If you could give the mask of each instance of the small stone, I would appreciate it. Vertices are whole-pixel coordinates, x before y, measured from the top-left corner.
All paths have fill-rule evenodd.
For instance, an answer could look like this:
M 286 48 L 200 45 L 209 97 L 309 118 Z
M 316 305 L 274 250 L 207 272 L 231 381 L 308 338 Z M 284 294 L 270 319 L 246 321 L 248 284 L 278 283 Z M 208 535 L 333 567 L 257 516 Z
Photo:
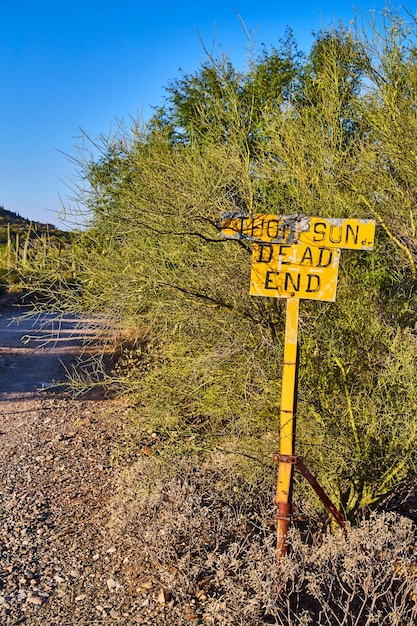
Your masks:
M 138 591 L 141 592 L 151 589 L 153 587 L 153 583 L 152 580 L 146 580 L 142 582 L 141 582 L 138 588 Z
M 55 583 L 59 585 L 65 582 L 65 579 L 62 577 L 58 575 L 55 575 L 52 580 Z
M 110 617 L 113 619 L 118 619 L 120 616 L 118 612 L 114 609 L 112 608 L 110 611 Z
M 203 602 L 207 600 L 207 596 L 205 592 L 203 590 L 199 590 L 196 595 L 199 600 Z
M 159 603 L 159 604 L 164 605 L 171 601 L 172 597 L 172 593 L 169 589 L 163 588 L 162 588 L 159 593 L 157 599 Z
M 38 596 L 32 595 L 27 597 L 26 602 L 32 604 L 36 606 L 40 606 L 43 604 L 44 600 L 44 599 Z
M 111 578 L 106 581 L 107 586 L 110 591 L 117 589 L 120 585 L 118 582 Z
M 27 597 L 27 593 L 23 590 L 19 590 L 17 594 L 16 593 L 16 598 L 18 601 L 22 601 L 26 599 Z
M 82 594 L 76 597 L 75 598 L 75 602 L 80 602 L 84 600 L 85 600 L 86 596 L 86 594 Z

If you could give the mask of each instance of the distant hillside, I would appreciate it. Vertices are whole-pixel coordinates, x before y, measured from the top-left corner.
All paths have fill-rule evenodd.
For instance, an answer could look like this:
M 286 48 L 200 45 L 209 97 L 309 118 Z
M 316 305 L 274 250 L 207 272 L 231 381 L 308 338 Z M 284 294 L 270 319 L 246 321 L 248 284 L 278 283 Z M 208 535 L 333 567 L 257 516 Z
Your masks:
M 51 239 L 70 240 L 70 233 L 57 228 L 52 224 L 46 224 L 35 221 L 31 221 L 11 211 L 7 210 L 0 206 L 0 245 L 6 245 L 10 236 L 13 240 L 17 234 L 26 236 L 30 227 L 30 236 L 34 238 L 40 236 L 44 233 L 47 233 Z

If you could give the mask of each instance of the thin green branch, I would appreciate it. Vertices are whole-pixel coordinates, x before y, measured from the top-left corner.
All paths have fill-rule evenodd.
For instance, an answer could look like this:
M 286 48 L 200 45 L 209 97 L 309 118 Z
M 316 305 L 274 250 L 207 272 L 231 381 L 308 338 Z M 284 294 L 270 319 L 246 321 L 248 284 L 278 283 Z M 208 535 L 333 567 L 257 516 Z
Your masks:
M 353 410 L 352 403 L 347 381 L 347 376 L 345 368 L 339 357 L 333 356 L 334 361 L 339 368 L 341 373 L 344 393 L 346 399 L 348 416 L 355 442 L 358 453 L 361 453 L 361 445 L 357 427 Z

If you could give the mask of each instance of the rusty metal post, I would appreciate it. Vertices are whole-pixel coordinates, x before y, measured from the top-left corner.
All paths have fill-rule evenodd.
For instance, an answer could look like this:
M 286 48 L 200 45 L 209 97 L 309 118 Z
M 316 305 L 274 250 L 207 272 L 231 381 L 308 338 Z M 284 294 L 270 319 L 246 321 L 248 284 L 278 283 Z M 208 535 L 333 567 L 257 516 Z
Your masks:
M 298 354 L 298 323 L 299 299 L 293 298 L 288 298 L 287 303 L 284 354 L 282 377 L 281 405 L 280 414 L 280 448 L 276 495 L 276 502 L 278 506 L 277 521 L 277 559 L 287 553 L 287 533 L 291 518 L 292 508 L 292 479 L 295 460 L 294 453 L 295 418 Z

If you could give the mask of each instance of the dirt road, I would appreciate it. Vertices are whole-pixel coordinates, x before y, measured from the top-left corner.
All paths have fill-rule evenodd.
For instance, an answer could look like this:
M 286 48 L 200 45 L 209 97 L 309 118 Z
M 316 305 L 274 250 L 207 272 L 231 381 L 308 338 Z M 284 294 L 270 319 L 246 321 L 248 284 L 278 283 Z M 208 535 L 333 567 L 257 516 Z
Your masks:
M 7 307 L 0 312 L 0 394 L 32 392 L 50 387 L 57 383 L 63 383 L 66 379 L 66 370 L 74 360 L 79 353 L 83 342 L 91 333 L 88 322 L 84 323 L 74 316 L 65 316 L 57 314 L 31 314 L 29 308 L 19 307 Z
M 141 555 L 134 552 L 127 537 L 116 536 L 109 525 L 113 497 L 117 496 L 120 475 L 133 459 L 124 452 L 130 447 L 132 430 L 131 409 L 126 402 L 103 398 L 75 398 L 52 383 L 65 380 L 65 369 L 80 351 L 80 325 L 77 319 L 54 316 L 16 318 L 24 311 L 10 308 L 1 310 L 0 325 L 0 625 L 55 626 L 88 625 L 116 623 L 131 626 L 139 624 L 181 624 L 181 618 L 168 615 L 158 599 L 159 589 L 155 578 L 149 578 L 140 567 Z

